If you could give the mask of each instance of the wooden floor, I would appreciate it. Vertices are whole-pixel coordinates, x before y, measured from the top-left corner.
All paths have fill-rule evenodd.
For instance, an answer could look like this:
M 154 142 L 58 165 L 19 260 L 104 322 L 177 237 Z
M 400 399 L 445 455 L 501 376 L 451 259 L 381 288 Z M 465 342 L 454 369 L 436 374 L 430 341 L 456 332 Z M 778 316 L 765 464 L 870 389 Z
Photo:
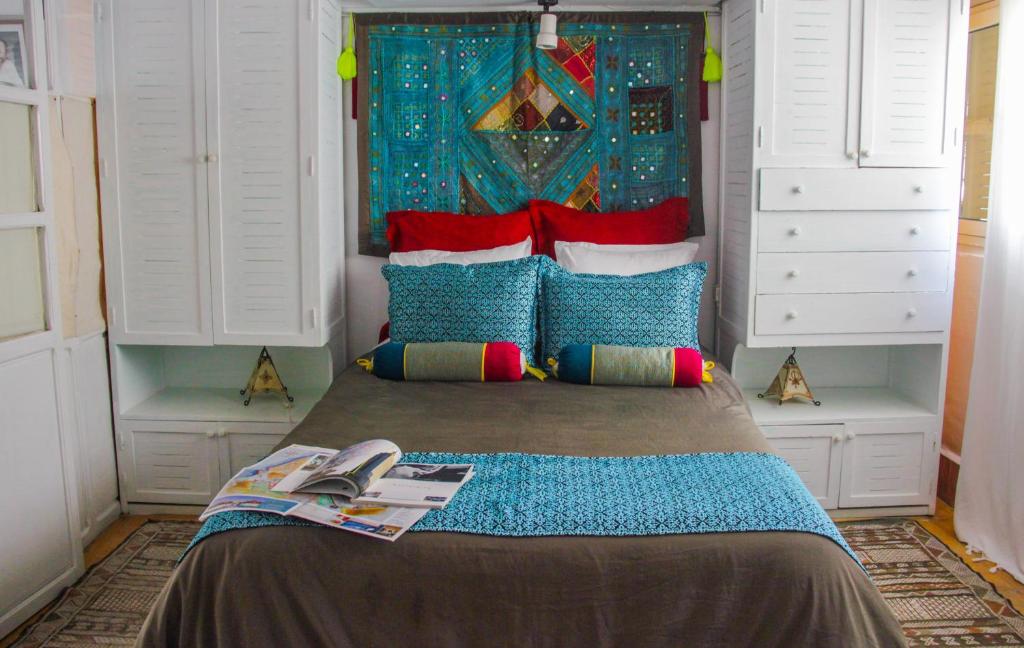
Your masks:
M 964 545 L 955 537 L 953 525 L 953 509 L 940 500 L 935 515 L 914 518 L 931 533 L 947 545 L 973 569 L 989 582 L 1020 611 L 1024 614 L 1024 585 L 1002 570 L 994 574 L 987 571 L 992 567 L 992 563 L 985 561 L 974 562 L 974 557 L 967 555 Z M 152 519 L 175 520 L 195 520 L 193 516 L 167 515 L 137 516 L 122 516 L 95 539 L 85 550 L 85 564 L 87 569 L 101 561 L 109 555 L 134 531 L 147 521 Z M 48 611 L 48 606 L 35 615 L 10 635 L 0 640 L 0 648 L 8 648 L 20 634 L 23 628 L 32 623 Z

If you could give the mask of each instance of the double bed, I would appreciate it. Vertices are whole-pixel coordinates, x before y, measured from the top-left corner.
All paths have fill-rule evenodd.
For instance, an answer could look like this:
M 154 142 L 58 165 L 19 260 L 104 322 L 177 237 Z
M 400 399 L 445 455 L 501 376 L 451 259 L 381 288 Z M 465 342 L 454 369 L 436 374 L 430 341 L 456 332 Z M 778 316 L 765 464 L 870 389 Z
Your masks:
M 185 556 L 157 600 L 139 638 L 140 646 L 374 646 L 408 642 L 436 646 L 903 646 L 901 627 L 864 571 L 837 543 L 817 534 L 794 532 L 705 533 L 619 537 L 504 537 L 442 532 L 411 532 L 391 544 L 332 529 L 289 526 L 228 531 L 209 536 Z M 393 382 L 378 379 L 353 365 L 341 374 L 319 404 L 283 442 L 341 448 L 367 438 L 388 438 L 405 450 L 468 453 L 514 452 L 586 456 L 623 456 L 725 452 L 772 452 L 750 416 L 739 390 L 725 371 L 715 369 L 713 382 L 690 389 L 583 386 L 529 379 L 516 383 Z

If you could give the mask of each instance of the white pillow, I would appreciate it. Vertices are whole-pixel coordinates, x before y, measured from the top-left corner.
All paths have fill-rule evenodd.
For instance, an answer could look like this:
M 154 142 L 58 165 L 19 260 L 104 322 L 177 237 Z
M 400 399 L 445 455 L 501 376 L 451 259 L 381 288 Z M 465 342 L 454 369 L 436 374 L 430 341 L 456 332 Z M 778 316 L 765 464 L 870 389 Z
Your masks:
M 426 266 L 435 264 L 446 263 L 461 265 L 507 261 L 528 257 L 532 254 L 533 242 L 531 237 L 527 237 L 522 242 L 510 245 L 472 251 L 456 252 L 440 250 L 424 250 L 398 253 L 394 252 L 389 255 L 389 263 L 404 266 Z
M 580 273 L 627 276 L 659 271 L 687 264 L 693 261 L 698 251 L 699 245 L 694 242 L 684 242 L 668 244 L 636 245 L 610 245 L 581 242 L 555 241 L 555 251 L 557 263 L 564 268 L 573 272 Z

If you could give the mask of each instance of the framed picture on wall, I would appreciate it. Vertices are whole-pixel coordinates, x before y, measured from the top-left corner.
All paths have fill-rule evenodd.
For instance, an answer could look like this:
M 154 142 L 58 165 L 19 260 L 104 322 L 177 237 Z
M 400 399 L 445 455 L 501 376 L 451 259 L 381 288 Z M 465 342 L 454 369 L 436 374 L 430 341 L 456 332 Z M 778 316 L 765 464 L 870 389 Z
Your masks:
M 26 63 L 25 50 L 24 23 L 22 19 L 13 19 L 0 17 L 0 85 L 19 87 L 26 87 Z

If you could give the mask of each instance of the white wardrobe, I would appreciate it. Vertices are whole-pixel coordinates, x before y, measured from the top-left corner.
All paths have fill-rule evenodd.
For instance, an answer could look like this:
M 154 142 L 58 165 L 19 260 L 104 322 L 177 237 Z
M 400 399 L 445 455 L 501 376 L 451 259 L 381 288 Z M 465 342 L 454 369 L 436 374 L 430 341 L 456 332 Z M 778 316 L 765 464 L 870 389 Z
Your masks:
M 968 3 L 964 0 L 725 0 L 723 4 L 723 106 L 719 350 L 746 391 L 755 418 L 775 446 L 794 466 L 827 509 L 883 507 L 881 512 L 923 511 L 933 506 L 953 283 L 962 147 Z M 798 347 L 798 360 L 821 406 L 759 400 L 792 347 Z
M 341 15 L 337 0 L 134 0 L 130 2 L 103 0 L 98 4 L 97 57 L 99 151 L 115 418 L 122 498 L 130 511 L 157 504 L 204 504 L 240 464 L 269 450 L 305 415 L 342 365 L 344 266 L 341 148 L 341 86 L 334 67 L 341 43 Z M 263 345 L 268 345 L 283 379 L 297 400 L 291 409 L 272 397 L 258 398 L 247 408 L 239 395 Z

